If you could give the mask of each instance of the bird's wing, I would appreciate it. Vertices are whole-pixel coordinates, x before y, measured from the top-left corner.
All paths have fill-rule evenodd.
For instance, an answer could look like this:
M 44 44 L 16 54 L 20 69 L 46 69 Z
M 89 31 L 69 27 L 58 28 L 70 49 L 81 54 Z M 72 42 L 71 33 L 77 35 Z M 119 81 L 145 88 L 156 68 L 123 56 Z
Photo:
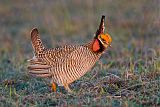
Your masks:
M 66 46 L 50 49 L 46 49 L 42 52 L 39 54 L 38 54 L 31 59 L 29 60 L 28 61 L 33 64 L 35 63 L 36 64 L 38 63 L 45 64 L 53 66 L 56 61 L 57 63 L 57 60 L 64 58 L 74 51 L 80 46 L 76 45 L 78 46 L 67 45 Z
M 66 70 L 70 71 L 72 69 L 83 70 L 81 69 L 86 68 L 84 67 L 89 65 L 86 65 L 89 63 L 87 62 L 91 63 L 90 62 L 89 60 L 92 58 L 90 56 L 94 55 L 91 53 L 89 54 L 91 55 L 87 54 L 91 51 L 86 47 L 82 46 L 77 47 L 74 51 L 73 51 L 65 56 L 66 57 L 62 57 L 56 60 L 59 60 L 53 64 L 55 64 L 54 68 L 56 69 L 60 69 L 58 68 L 61 67 L 61 70 Z
M 43 51 L 45 52 L 38 56 L 36 56 L 30 60 L 29 59 L 30 64 L 28 66 L 29 71 L 31 74 L 35 74 L 36 76 L 45 77 L 51 76 L 51 74 L 49 70 L 50 68 L 55 69 L 57 69 L 57 67 L 61 67 L 62 66 L 63 68 L 63 64 L 65 66 L 76 65 L 76 61 L 77 62 L 74 57 L 70 57 L 73 56 L 75 53 L 75 55 L 79 55 L 77 54 L 79 49 L 80 48 L 83 46 L 66 46 L 64 47 L 63 47 L 55 49 L 50 49 Z M 67 63 L 71 65 L 66 65 Z M 71 48 L 68 48 L 69 47 Z
M 49 65 L 51 66 L 55 66 L 57 62 L 60 62 L 66 58 L 68 57 L 66 56 L 68 56 L 73 52 L 77 50 L 80 46 L 76 46 L 68 45 L 70 46 L 65 46 L 58 48 L 45 50 L 43 54 L 42 53 L 42 58 L 41 59 Z

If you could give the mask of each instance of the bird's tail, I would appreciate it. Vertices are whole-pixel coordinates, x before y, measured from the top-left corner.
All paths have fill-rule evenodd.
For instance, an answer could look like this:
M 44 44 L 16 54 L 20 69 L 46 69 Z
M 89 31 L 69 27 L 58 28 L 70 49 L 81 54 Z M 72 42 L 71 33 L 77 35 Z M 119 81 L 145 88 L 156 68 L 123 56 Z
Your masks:
M 33 28 L 31 32 L 31 38 L 32 46 L 34 50 L 35 54 L 38 54 L 42 52 L 45 48 L 43 45 L 39 35 L 38 29 L 37 28 Z
M 28 66 L 29 73 L 34 76 L 43 77 L 47 77 L 51 76 L 50 72 L 49 74 L 50 66 L 46 65 L 44 61 L 42 61 L 42 59 L 37 57 L 37 55 L 38 55 L 42 52 L 44 51 L 45 47 L 44 47 L 40 38 L 39 33 L 37 28 L 33 28 L 31 32 L 31 40 L 32 46 L 34 50 L 35 56 L 31 59 L 27 61 L 30 63 Z
M 50 71 L 49 73 L 51 67 L 47 65 L 37 64 L 32 64 L 28 66 L 29 73 L 34 76 L 41 77 L 50 77 L 51 75 Z

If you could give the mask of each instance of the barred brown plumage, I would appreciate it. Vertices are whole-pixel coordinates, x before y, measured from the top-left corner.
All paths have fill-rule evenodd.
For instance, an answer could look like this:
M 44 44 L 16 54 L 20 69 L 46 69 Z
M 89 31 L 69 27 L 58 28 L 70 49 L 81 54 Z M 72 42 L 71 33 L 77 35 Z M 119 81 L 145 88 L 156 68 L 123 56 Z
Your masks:
M 105 49 L 109 46 L 112 40 L 109 34 L 104 34 L 104 16 L 102 16 L 101 21 L 99 28 L 96 33 L 95 38 L 90 42 L 86 44 L 78 45 L 66 45 L 61 47 L 50 49 L 46 49 L 43 45 L 39 36 L 39 33 L 36 27 L 31 32 L 31 36 L 32 44 L 34 51 L 35 55 L 34 56 L 30 61 L 29 59 L 30 64 L 28 65 L 29 73 L 30 73 L 39 77 L 50 77 L 53 83 L 64 86 L 70 93 L 71 91 L 68 85 L 70 84 L 81 77 L 88 71 L 93 67 L 96 62 L 100 57 Z M 55 85 L 53 85 L 54 87 L 54 91 L 55 89 Z

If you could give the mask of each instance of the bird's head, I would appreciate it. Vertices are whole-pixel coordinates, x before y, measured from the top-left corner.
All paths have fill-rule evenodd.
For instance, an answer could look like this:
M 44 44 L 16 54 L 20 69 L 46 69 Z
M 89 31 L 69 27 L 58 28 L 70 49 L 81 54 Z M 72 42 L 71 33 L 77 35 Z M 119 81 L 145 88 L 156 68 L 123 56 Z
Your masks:
M 104 25 L 105 16 L 102 16 L 101 21 L 99 27 L 99 28 L 96 33 L 95 36 L 93 44 L 93 51 L 102 51 L 108 47 L 112 46 L 111 45 L 112 39 L 110 35 L 106 33 L 104 33 L 105 26 Z
M 106 47 L 111 46 L 112 39 L 110 35 L 108 34 L 100 34 L 99 36 L 98 34 L 98 39 L 105 48 L 108 48 Z

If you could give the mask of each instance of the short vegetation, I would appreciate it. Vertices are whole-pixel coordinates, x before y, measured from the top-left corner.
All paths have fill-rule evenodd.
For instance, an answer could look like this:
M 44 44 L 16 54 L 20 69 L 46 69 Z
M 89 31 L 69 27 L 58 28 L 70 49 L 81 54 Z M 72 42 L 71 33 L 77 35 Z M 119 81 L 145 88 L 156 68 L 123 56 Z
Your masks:
M 15 1 L 9 0 L 0 1 L 0 70 L 0 107 L 29 106 L 36 106 L 40 107 L 49 106 L 110 106 L 117 107 L 121 106 L 126 107 L 149 106 L 160 106 L 160 13 L 159 0 L 137 0 L 133 1 L 123 0 L 102 0 L 98 1 L 90 0 L 85 1 L 85 0 L 80 1 L 76 0 L 67 1 L 63 0 L 57 0 L 53 1 L 49 0 L 41 0 L 33 1 L 21 0 Z M 106 30 L 113 37 L 112 47 L 107 50 L 96 64 L 94 68 L 84 76 L 75 82 L 70 86 L 76 94 L 70 94 L 65 91 L 63 87 L 58 87 L 58 92 L 56 93 L 51 91 L 50 83 L 48 79 L 34 78 L 28 74 L 27 67 L 27 59 L 29 59 L 33 56 L 31 43 L 30 42 L 30 32 L 33 27 L 37 27 L 40 32 L 42 40 L 47 47 L 55 47 L 66 44 L 81 44 L 91 40 L 98 27 L 100 19 L 102 14 L 106 15 Z

